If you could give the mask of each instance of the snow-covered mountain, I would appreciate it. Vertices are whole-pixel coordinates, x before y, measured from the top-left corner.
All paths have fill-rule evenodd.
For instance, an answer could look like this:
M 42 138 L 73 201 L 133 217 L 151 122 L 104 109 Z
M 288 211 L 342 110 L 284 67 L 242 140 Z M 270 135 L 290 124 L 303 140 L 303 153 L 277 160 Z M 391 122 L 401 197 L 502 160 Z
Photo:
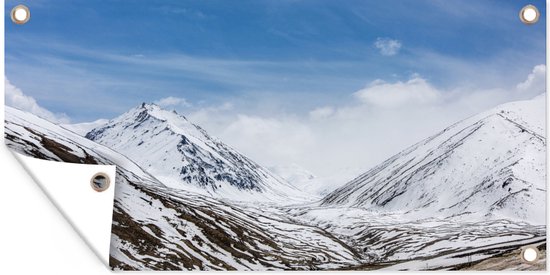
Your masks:
M 522 222 L 490 218 L 483 221 L 429 218 L 413 220 L 399 212 L 388 213 L 376 208 L 356 208 L 328 203 L 322 206 L 311 204 L 284 206 L 273 204 L 246 203 L 218 199 L 166 186 L 123 155 L 34 115 L 6 107 L 5 139 L 8 147 L 19 153 L 43 159 L 76 163 L 117 165 L 117 170 L 110 257 L 110 264 L 114 269 L 135 270 L 276 270 L 347 269 L 361 270 L 384 269 L 398 270 L 457 269 L 488 258 L 498 262 L 500 256 L 527 245 L 544 245 L 546 238 L 545 226 L 535 226 Z
M 168 186 L 201 193 L 206 193 L 214 197 L 245 201 L 289 201 L 290 197 L 294 202 L 306 200 L 308 196 L 290 184 L 223 143 L 207 134 L 205 130 L 190 122 L 183 116 L 178 114 L 174 111 L 167 111 L 154 104 L 147 104 L 143 103 L 100 127 L 94 129 L 87 134 L 87 138 L 113 149 L 127 156 Z
M 6 145 L 13 150 L 22 154 L 46 160 L 57 161 L 72 163 L 116 165 L 119 173 L 123 173 L 125 177 L 132 180 L 139 179 L 143 182 L 159 186 L 163 185 L 151 175 L 142 169 L 130 159 L 106 147 L 84 138 L 73 132 L 32 114 L 7 106 L 5 106 L 5 137 Z
M 74 163 L 117 165 L 110 259 L 110 264 L 113 269 L 136 270 L 302 270 L 351 267 L 362 262 L 355 250 L 322 229 L 307 225 L 297 224 L 286 217 L 260 211 L 254 211 L 201 195 L 165 186 L 123 155 L 34 115 L 6 106 L 5 127 L 5 144 L 15 152 L 41 159 Z
M 508 103 L 459 122 L 395 155 L 347 184 L 331 193 L 322 200 L 323 206 L 349 206 L 381 211 L 392 211 L 405 212 L 417 217 L 477 216 L 481 218 L 494 217 L 525 221 L 535 224 L 545 224 L 546 174 L 545 99 L 544 93 L 532 100 Z

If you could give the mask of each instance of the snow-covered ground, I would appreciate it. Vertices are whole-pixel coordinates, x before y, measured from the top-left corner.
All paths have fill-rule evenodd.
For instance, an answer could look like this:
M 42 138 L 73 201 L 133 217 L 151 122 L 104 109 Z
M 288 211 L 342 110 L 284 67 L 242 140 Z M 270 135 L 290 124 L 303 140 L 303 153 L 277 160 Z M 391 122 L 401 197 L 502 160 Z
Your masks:
M 400 212 L 373 211 L 362 208 L 306 205 L 291 207 L 281 207 L 269 210 L 299 221 L 310 224 L 326 230 L 358 251 L 368 263 L 361 265 L 365 268 L 371 265 L 381 268 L 380 263 L 384 263 L 383 268 L 396 270 L 405 269 L 413 270 L 434 269 L 446 269 L 462 264 L 488 258 L 523 245 L 546 240 L 545 225 L 535 226 L 521 221 L 499 220 L 470 220 L 433 218 L 415 219 Z

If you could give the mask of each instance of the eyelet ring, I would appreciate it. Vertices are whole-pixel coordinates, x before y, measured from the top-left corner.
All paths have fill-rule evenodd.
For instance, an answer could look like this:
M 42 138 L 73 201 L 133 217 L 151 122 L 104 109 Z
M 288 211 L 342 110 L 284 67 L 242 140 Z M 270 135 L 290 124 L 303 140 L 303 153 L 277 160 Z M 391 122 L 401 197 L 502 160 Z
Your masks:
M 520 20 L 525 24 L 530 25 L 537 23 L 540 17 L 540 13 L 538 9 L 533 5 L 530 5 L 530 4 L 525 6 L 520 10 L 519 15 Z
M 92 189 L 98 192 L 102 192 L 108 189 L 110 185 L 110 179 L 108 175 L 100 172 L 91 177 L 90 184 L 92 188 Z
M 30 20 L 31 15 L 30 11 L 28 7 L 24 5 L 16 5 L 11 11 L 10 16 L 11 14 L 11 19 L 15 24 L 22 25 L 26 23 Z
M 524 247 L 522 250 L 520 255 L 523 262 L 527 263 L 532 264 L 536 263 L 539 259 L 540 257 L 540 252 L 537 248 L 533 246 L 528 246 L 530 247 Z

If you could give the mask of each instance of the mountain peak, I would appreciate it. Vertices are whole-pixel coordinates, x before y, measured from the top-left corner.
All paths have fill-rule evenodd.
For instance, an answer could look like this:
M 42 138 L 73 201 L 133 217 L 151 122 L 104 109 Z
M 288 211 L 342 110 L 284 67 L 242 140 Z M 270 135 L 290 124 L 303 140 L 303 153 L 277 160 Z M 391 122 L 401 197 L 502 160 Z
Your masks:
M 288 200 L 289 194 L 302 196 L 300 191 L 285 181 L 275 176 L 270 172 L 220 141 L 208 135 L 206 131 L 175 112 L 166 110 L 155 104 L 143 103 L 137 107 L 110 121 L 106 124 L 89 132 L 85 137 L 116 150 L 133 159 L 147 171 L 161 179 L 171 187 L 208 194 L 213 196 L 239 200 L 259 200 L 265 201 L 282 200 Z
M 158 105 L 154 103 L 152 103 L 142 102 L 139 107 L 138 107 L 135 109 L 151 111 L 154 110 L 165 110 Z
M 138 108 L 143 109 L 152 109 L 157 108 L 161 109 L 160 106 L 154 103 L 142 102 Z
M 175 124 L 190 124 L 186 117 L 178 113 L 174 110 L 169 110 L 165 109 L 158 105 L 154 103 L 149 103 L 143 102 L 137 107 L 132 109 L 121 116 L 122 117 L 135 117 L 135 119 L 141 121 L 151 117 L 163 121 L 167 121 L 171 122 Z

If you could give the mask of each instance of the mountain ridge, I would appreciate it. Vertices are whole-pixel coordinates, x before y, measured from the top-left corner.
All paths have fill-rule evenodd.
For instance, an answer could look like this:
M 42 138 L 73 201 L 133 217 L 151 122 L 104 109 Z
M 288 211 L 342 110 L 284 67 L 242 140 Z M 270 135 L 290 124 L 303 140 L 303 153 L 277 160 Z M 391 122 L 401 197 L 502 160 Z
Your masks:
M 541 95 L 531 100 L 508 103 L 456 123 L 391 157 L 323 198 L 320 205 L 344 205 L 390 211 L 401 211 L 423 216 L 435 215 L 452 216 L 479 214 L 484 217 L 494 215 L 534 222 L 538 224 L 546 222 L 543 215 L 538 214 L 537 204 L 544 203 L 545 189 L 545 161 L 546 141 L 544 135 L 544 121 L 545 97 Z

